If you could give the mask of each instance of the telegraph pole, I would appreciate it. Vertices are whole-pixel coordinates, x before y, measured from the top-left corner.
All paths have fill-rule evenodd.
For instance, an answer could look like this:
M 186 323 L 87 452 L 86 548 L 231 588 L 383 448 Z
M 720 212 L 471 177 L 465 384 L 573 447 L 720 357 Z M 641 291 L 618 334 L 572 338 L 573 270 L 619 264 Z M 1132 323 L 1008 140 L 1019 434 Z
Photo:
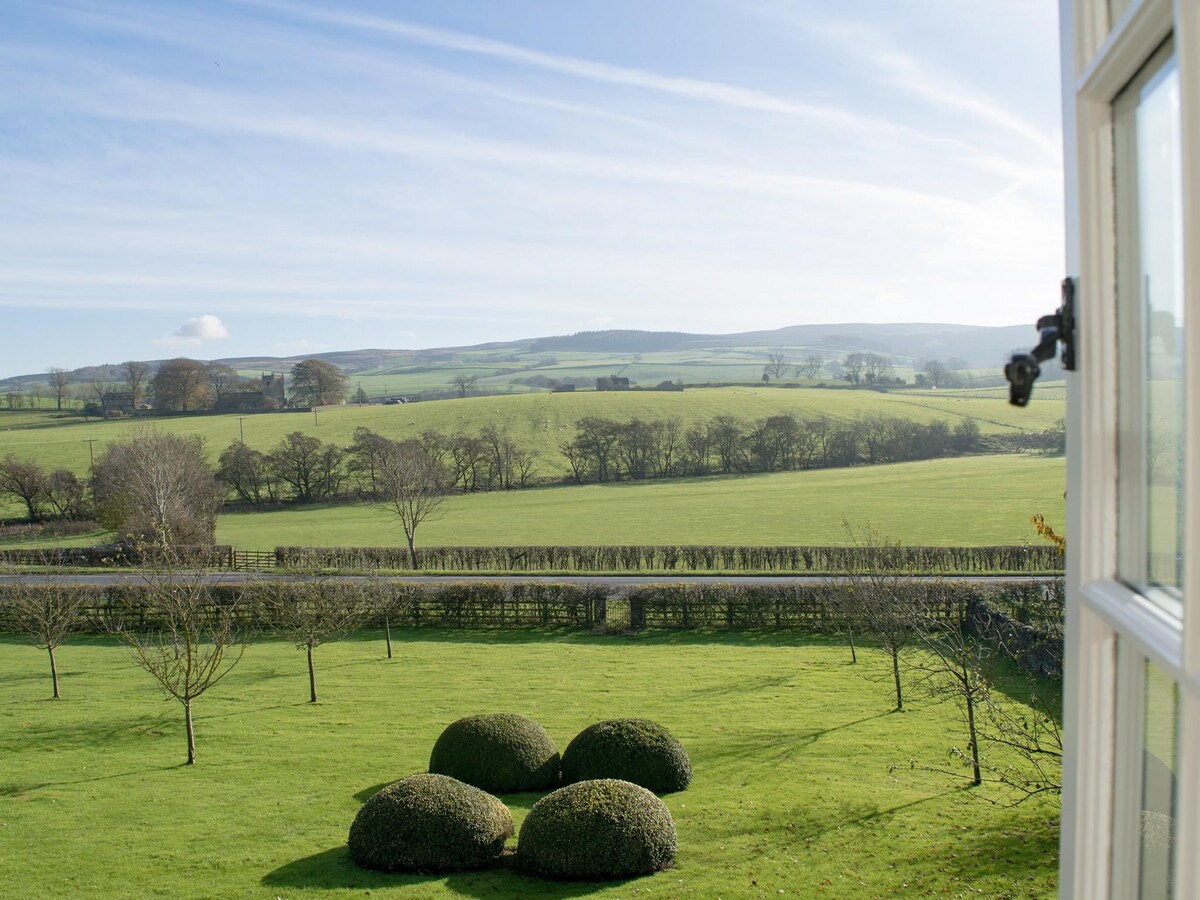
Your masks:
M 244 446 L 244 429 L 243 424 L 244 416 L 238 416 L 237 419 L 239 423 L 239 440 Z
M 94 454 L 93 445 L 99 440 L 94 438 L 86 439 L 83 442 L 88 444 L 89 448 L 89 464 L 91 477 L 94 479 Z

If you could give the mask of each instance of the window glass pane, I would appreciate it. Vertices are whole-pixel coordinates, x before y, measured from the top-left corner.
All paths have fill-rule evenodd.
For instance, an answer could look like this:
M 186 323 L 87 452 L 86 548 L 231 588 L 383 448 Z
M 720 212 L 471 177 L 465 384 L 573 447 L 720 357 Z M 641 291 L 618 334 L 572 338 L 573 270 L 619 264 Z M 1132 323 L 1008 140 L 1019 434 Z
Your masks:
M 1174 869 L 1173 854 L 1175 827 L 1175 786 L 1177 767 L 1177 740 L 1179 701 L 1177 684 L 1154 665 L 1147 661 L 1145 681 L 1145 714 L 1142 762 L 1142 794 L 1140 830 L 1140 900 L 1168 900 L 1172 897 Z
M 1119 338 L 1120 574 L 1123 579 L 1178 614 L 1183 561 L 1182 500 L 1183 483 L 1182 444 L 1184 408 L 1182 195 L 1179 74 L 1173 55 L 1162 53 L 1117 99 L 1114 110 L 1114 142 L 1117 190 Z

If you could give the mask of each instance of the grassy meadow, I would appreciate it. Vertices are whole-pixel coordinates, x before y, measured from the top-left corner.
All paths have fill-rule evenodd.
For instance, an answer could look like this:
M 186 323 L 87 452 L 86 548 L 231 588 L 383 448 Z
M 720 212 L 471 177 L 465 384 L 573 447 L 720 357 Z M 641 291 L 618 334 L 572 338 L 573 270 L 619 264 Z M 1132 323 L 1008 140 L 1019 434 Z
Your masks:
M 678 897 L 716 898 L 921 896 L 1039 898 L 1056 895 L 1057 803 L 1041 798 L 1011 809 L 984 801 L 1002 798 L 993 787 L 969 789 L 948 776 L 910 769 L 909 761 L 944 766 L 948 748 L 964 742 L 954 705 L 910 697 L 906 713 L 893 713 L 885 654 L 866 649 L 853 667 L 843 647 L 823 639 L 782 634 L 649 632 L 626 638 L 555 632 L 414 630 L 395 634 L 396 657 L 387 661 L 379 634 L 363 634 L 316 650 L 320 703 L 308 704 L 303 654 L 282 641 L 255 643 L 229 677 L 197 702 L 198 765 L 186 768 L 181 708 L 163 700 L 153 683 L 110 638 L 77 638 L 58 653 L 64 700 L 51 702 L 45 655 L 11 637 L 0 637 L 0 881 L 7 896 L 265 898 L 381 896 L 401 898 Z M 346 860 L 345 836 L 358 806 L 384 783 L 424 769 L 440 729 L 463 715 L 492 711 L 516 711 L 541 721 L 561 749 L 585 726 L 606 717 L 641 716 L 666 724 L 690 752 L 696 775 L 690 790 L 664 798 L 677 824 L 678 867 L 652 876 L 602 885 L 533 880 L 507 869 L 441 876 L 385 875 L 357 869 Z M 518 826 L 539 794 L 505 795 Z
M 442 518 L 420 525 L 417 546 L 447 545 L 474 546 L 558 544 L 799 544 L 835 545 L 847 542 L 842 520 L 859 525 L 869 521 L 905 545 L 965 545 L 1018 544 L 1038 541 L 1028 519 L 1036 511 L 1060 528 L 1064 518 L 1065 461 L 1061 458 L 1026 455 L 955 458 L 876 466 L 780 473 L 544 488 L 450 496 Z M 286 506 L 266 511 L 223 514 L 218 521 L 217 540 L 245 550 L 270 550 L 277 546 L 403 546 L 403 532 L 384 508 L 367 504 Z M 7 539 L 0 546 L 88 545 L 110 541 L 111 533 L 96 532 L 71 538 Z
M 1001 390 L 880 392 L 863 390 L 737 387 L 687 390 L 683 392 L 589 392 L 481 397 L 387 406 L 349 406 L 321 410 L 316 413 L 284 412 L 244 415 L 205 415 L 136 419 L 85 420 L 77 416 L 57 417 L 49 410 L 0 411 L 0 457 L 36 458 L 46 468 L 65 466 L 83 475 L 89 468 L 89 439 L 96 454 L 102 453 L 107 443 L 125 439 L 137 428 L 149 426 L 176 433 L 203 436 L 212 460 L 243 432 L 246 445 L 267 452 L 289 432 L 300 430 L 341 446 L 350 445 L 355 427 L 365 427 L 391 438 L 413 437 L 428 429 L 474 433 L 489 424 L 508 429 L 516 440 L 540 454 L 538 474 L 561 478 L 570 472 L 558 446 L 573 435 L 575 422 L 583 416 L 602 416 L 620 420 L 677 417 L 686 424 L 724 414 L 750 420 L 787 412 L 799 416 L 851 419 L 859 415 L 881 413 L 928 423 L 942 418 L 952 426 L 965 417 L 976 420 L 983 434 L 1041 431 L 1054 426 L 1065 413 L 1065 400 L 1049 392 L 1025 410 L 1010 406 Z

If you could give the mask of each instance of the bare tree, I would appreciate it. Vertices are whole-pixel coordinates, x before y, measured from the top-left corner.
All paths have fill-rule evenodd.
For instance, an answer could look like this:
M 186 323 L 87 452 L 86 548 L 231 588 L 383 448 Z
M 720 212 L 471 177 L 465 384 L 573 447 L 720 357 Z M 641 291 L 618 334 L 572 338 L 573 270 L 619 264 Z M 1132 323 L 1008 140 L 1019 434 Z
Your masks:
M 447 494 L 447 474 L 445 468 L 431 459 L 415 440 L 394 443 L 382 457 L 377 482 L 383 502 L 399 521 L 406 537 L 413 570 L 418 568 L 419 563 L 415 545 L 415 532 L 423 522 L 439 518 L 444 514 L 444 504 Z
M 57 410 L 62 410 L 63 400 L 68 396 L 70 384 L 74 381 L 74 374 L 68 370 L 56 367 L 50 367 L 47 371 L 49 385 L 55 397 Z
M 864 353 L 863 358 L 863 375 L 868 383 L 876 383 L 889 377 L 893 371 L 893 365 L 887 357 L 876 353 Z
M 915 639 L 914 620 L 914 591 L 894 568 L 884 568 L 879 565 L 878 551 L 900 546 L 869 523 L 858 530 L 847 521 L 842 522 L 850 543 L 857 550 L 856 561 L 845 577 L 845 586 L 853 595 L 865 632 L 875 639 L 889 657 L 896 702 L 896 711 L 904 710 L 904 694 L 901 673 L 901 657 Z
M 291 486 L 296 500 L 302 503 L 315 502 L 337 493 L 342 483 L 345 452 L 338 446 L 324 443 L 315 437 L 297 431 L 288 434 L 265 456 L 270 471 L 275 477 Z
M 42 516 L 42 505 L 46 498 L 47 483 L 45 473 L 37 463 L 19 459 L 9 454 L 0 463 L 0 496 L 9 496 L 25 504 L 29 520 L 36 523 Z
M 783 352 L 775 351 L 767 354 L 768 361 L 764 368 L 764 374 L 765 374 L 777 380 L 783 377 L 788 371 L 790 367 Z
M 194 701 L 220 682 L 240 661 L 250 638 L 249 630 L 239 624 L 240 595 L 228 601 L 218 601 L 210 584 L 206 567 L 189 560 L 186 570 L 167 534 L 143 548 L 143 553 L 153 564 L 144 571 L 145 599 L 136 623 L 116 619 L 109 626 L 130 648 L 134 661 L 154 678 L 166 696 L 180 702 L 184 708 L 188 766 L 196 763 L 196 743 L 192 712 Z
M 110 444 L 95 466 L 95 496 L 102 523 L 128 537 L 154 541 L 166 538 L 182 544 L 212 544 L 217 515 L 225 497 L 225 487 L 217 481 L 206 459 L 203 439 L 197 436 L 182 436 L 144 428 L 136 431 L 129 440 Z
M 119 364 L 118 370 L 122 377 L 124 385 L 131 395 L 133 405 L 135 409 L 144 398 L 151 371 L 148 363 L 132 360 L 128 360 Z
M 794 374 L 798 378 L 802 378 L 815 379 L 824 367 L 824 360 L 820 357 L 814 354 L 810 354 L 805 357 L 803 361 L 795 366 Z
M 326 585 L 318 580 L 282 583 L 271 596 L 266 611 L 266 617 L 272 627 L 306 653 L 310 692 L 310 702 L 316 703 L 318 699 L 315 676 L 314 649 L 320 645 L 338 640 L 362 623 L 367 611 L 356 586 Z
M 211 393 L 208 386 L 207 367 L 203 362 L 185 358 L 178 358 L 161 363 L 151 382 L 151 387 L 156 408 L 167 411 L 183 411 L 203 409 L 211 405 Z
M 468 392 L 474 385 L 478 379 L 478 375 L 466 375 L 460 373 L 451 380 L 451 384 L 458 393 L 461 398 L 465 398 Z
M 214 404 L 242 388 L 242 378 L 236 370 L 227 364 L 214 362 L 207 365 L 205 371 L 205 379 Z
M 35 584 L 19 582 L 10 602 L 10 612 L 17 628 L 23 632 L 34 646 L 48 652 L 54 700 L 60 698 L 59 681 L 55 651 L 70 636 L 84 625 L 84 593 L 74 586 L 63 583 Z
M 924 362 L 920 371 L 926 378 L 929 384 L 936 388 L 945 385 L 949 373 L 946 366 L 940 361 L 931 359 Z
M 846 353 L 840 364 L 844 368 L 847 380 L 854 384 L 860 384 L 863 378 L 863 373 L 866 363 L 866 353 L 859 351 Z

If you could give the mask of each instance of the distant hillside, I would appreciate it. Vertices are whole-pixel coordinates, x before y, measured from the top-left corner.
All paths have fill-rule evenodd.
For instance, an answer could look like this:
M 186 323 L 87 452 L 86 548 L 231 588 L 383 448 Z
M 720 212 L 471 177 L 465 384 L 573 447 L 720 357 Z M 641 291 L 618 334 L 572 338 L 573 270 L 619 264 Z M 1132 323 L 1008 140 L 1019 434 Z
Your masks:
M 286 372 L 301 359 L 317 358 L 338 366 L 354 379 L 367 379 L 369 396 L 444 389 L 457 373 L 477 376 L 480 389 L 514 391 L 544 388 L 549 379 L 585 381 L 620 371 L 642 385 L 673 379 L 687 383 L 753 380 L 761 376 L 767 353 L 780 352 L 793 364 L 812 354 L 832 363 L 851 350 L 867 350 L 891 357 L 897 368 L 917 368 L 925 359 L 959 359 L 969 368 L 998 371 L 1003 357 L 1014 348 L 1032 345 L 1036 335 L 1030 326 L 989 327 L 931 323 L 800 325 L 772 330 L 725 334 L 623 330 L 606 330 L 458 347 L 407 350 L 378 348 L 327 352 L 283 357 L 255 356 L 215 359 L 251 375 L 257 372 Z M 0 391 L 29 391 L 46 384 L 46 373 L 32 373 L 0 380 Z M 76 369 L 73 379 L 78 383 L 120 381 L 115 365 Z M 163 360 L 151 360 L 152 369 Z

